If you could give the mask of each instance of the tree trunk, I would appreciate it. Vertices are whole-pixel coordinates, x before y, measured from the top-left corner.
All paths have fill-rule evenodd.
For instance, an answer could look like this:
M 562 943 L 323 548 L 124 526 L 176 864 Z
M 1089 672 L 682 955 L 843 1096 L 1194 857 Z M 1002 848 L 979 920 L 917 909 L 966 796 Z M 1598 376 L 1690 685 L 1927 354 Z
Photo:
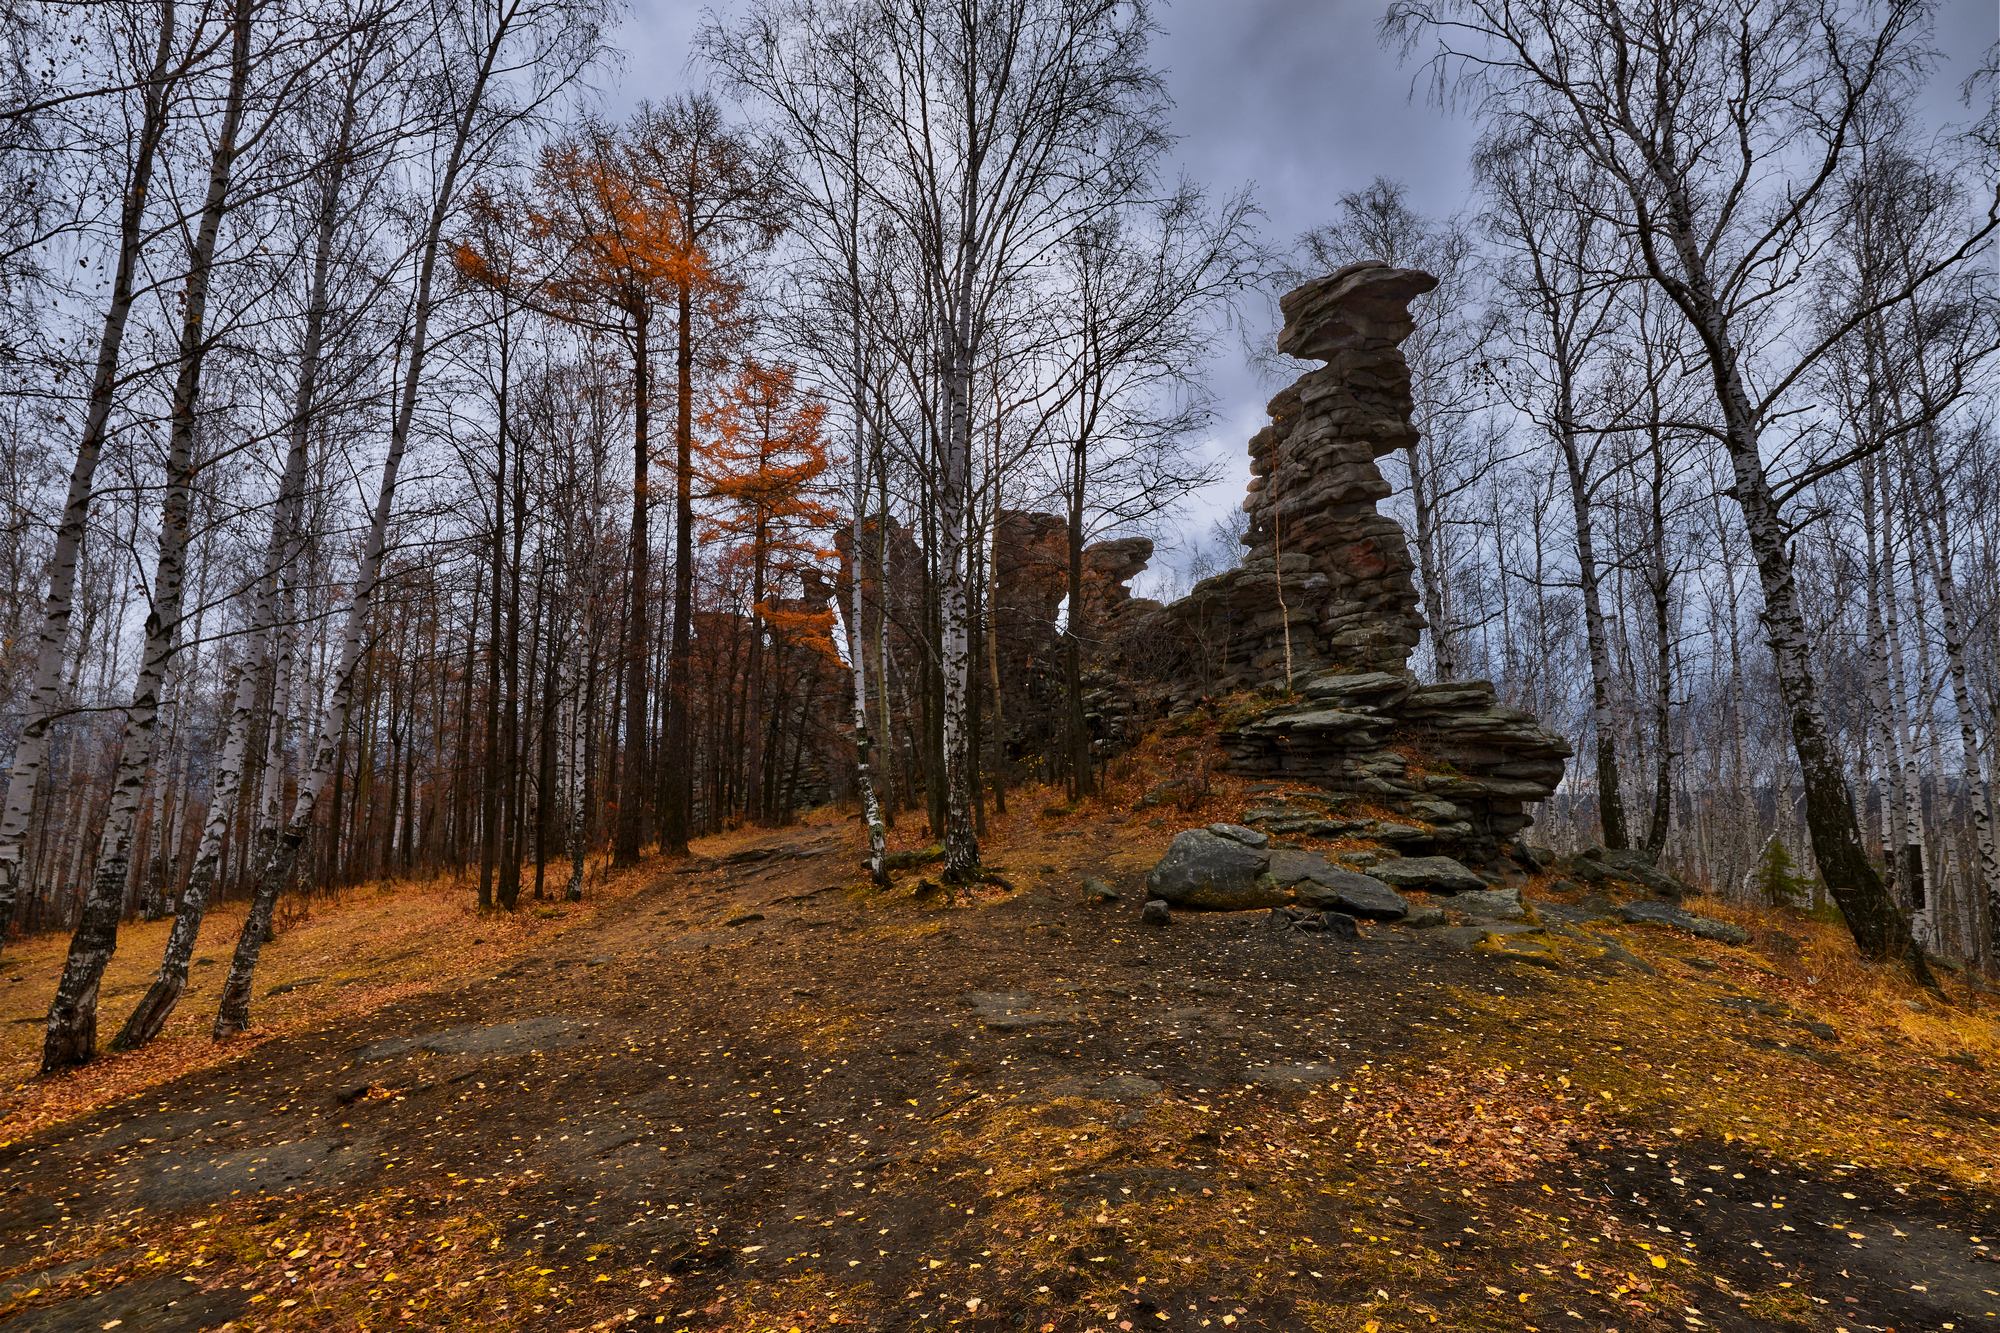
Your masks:
M 1555 434 L 1563 455 L 1573 513 L 1579 577 L 1591 681 L 1592 723 L 1602 843 L 1608 849 L 1623 849 L 1629 845 L 1616 747 L 1616 723 L 1612 703 L 1614 681 L 1606 623 L 1602 602 L 1591 499 L 1569 405 L 1565 401 Z
M 249 1002 L 256 964 L 280 891 L 295 866 L 348 723 L 356 667 L 361 657 L 379 581 L 398 478 L 412 428 L 427 353 L 437 255 L 472 138 L 473 127 L 503 41 L 504 25 L 491 33 L 455 132 L 420 246 L 418 278 L 403 378 L 367 535 L 349 598 L 339 662 L 335 670 L 312 761 L 301 776 L 291 818 L 260 868 L 251 905 L 232 959 L 213 1032 L 219 1040 L 246 1029 L 250 1021 Z
M 647 727 L 647 669 L 650 645 L 647 630 L 649 566 L 648 520 L 650 453 L 649 433 L 651 384 L 648 339 L 648 314 L 643 305 L 636 315 L 634 333 L 634 485 L 628 566 L 630 573 L 629 608 L 623 657 L 625 728 L 620 791 L 614 837 L 614 865 L 624 867 L 636 864 L 641 853 L 645 792 L 645 742 Z
M 951 314 L 950 357 L 945 371 L 946 433 L 939 488 L 938 592 L 940 643 L 944 875 L 962 882 L 977 874 L 980 856 L 973 820 L 971 729 L 968 710 L 971 664 L 968 575 L 974 357 L 971 292 L 960 285 Z M 969 269 L 970 241 L 960 241 L 959 272 Z
M 667 670 L 668 685 L 664 781 L 666 794 L 661 820 L 661 851 L 670 856 L 685 855 L 690 829 L 693 766 L 688 659 L 693 605 L 692 421 L 693 303 L 691 286 L 683 282 L 679 290 L 676 354 L 676 515 L 673 625 Z
M 1875 961 L 1906 959 L 1919 973 L 1925 970 L 1907 920 L 1864 853 L 1846 779 L 1828 735 L 1811 662 L 1809 638 L 1798 603 L 1792 558 L 1783 523 L 1765 475 L 1754 417 L 1736 369 L 1734 354 L 1717 338 L 1714 374 L 1723 410 L 1736 496 L 1743 513 L 1765 601 L 1760 616 L 1777 670 L 1779 688 L 1787 713 L 1804 793 L 1806 821 L 1819 871 L 1864 956 Z
M 177 375 L 170 407 L 166 492 L 141 664 L 120 740 L 120 756 L 91 882 L 48 1016 L 41 1072 L 47 1074 L 88 1062 L 95 1054 L 97 1003 L 103 972 L 113 953 L 129 870 L 130 842 L 157 731 L 161 687 L 179 645 L 187 547 L 196 467 L 196 418 L 202 371 L 210 336 L 205 321 L 217 237 L 227 204 L 250 65 L 252 0 L 236 0 L 232 7 L 229 85 L 183 291 Z
M 160 145 L 170 116 L 169 98 L 177 7 L 171 0 L 161 6 L 156 52 L 144 84 L 141 121 L 134 139 L 134 159 L 121 206 L 118 251 L 85 411 L 84 425 L 47 568 L 47 588 L 29 696 L 0 814 L 0 941 L 4 941 L 21 889 L 22 858 L 33 817 L 39 781 L 48 760 L 49 734 L 58 713 L 78 565 L 84 542 L 95 473 L 109 429 L 110 416 L 120 390 L 119 359 L 133 301 L 136 274 L 147 237 L 146 205 Z

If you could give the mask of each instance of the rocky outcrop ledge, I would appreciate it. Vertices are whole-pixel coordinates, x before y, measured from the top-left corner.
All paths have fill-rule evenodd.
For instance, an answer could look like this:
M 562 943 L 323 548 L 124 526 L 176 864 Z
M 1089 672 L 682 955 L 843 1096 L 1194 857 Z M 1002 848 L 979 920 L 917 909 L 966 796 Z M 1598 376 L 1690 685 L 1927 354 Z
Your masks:
M 1516 840 L 1529 823 L 1527 807 L 1550 796 L 1562 778 L 1570 747 L 1528 714 L 1501 704 L 1487 681 L 1420 684 L 1407 666 L 1422 629 L 1410 548 L 1400 526 L 1375 506 L 1392 492 L 1376 460 L 1415 444 L 1409 371 L 1399 346 L 1414 328 L 1408 302 L 1437 285 L 1429 274 L 1366 261 L 1305 284 L 1284 296 L 1280 351 L 1324 362 L 1271 401 L 1271 423 L 1253 438 L 1245 561 L 1140 620 L 1141 639 L 1179 644 L 1175 670 L 1156 674 L 1172 707 L 1234 691 L 1256 690 L 1286 695 L 1220 736 L 1231 771 L 1323 790 L 1332 809 L 1317 816 L 1280 806 L 1255 822 L 1272 832 L 1358 838 L 1402 853 L 1447 855 L 1493 878 L 1530 868 Z M 1368 807 L 1366 819 L 1328 819 L 1344 806 Z
M 1525 713 L 1501 704 L 1486 681 L 1422 685 L 1407 672 L 1314 675 L 1296 688 L 1294 697 L 1221 734 L 1230 770 L 1247 775 L 1310 784 L 1393 812 L 1409 821 L 1400 825 L 1380 820 L 1325 831 L 1375 837 L 1407 851 L 1441 852 L 1475 867 L 1497 868 L 1513 859 L 1512 843 L 1530 823 L 1526 805 L 1546 798 L 1561 780 L 1569 747 Z M 1281 805 L 1259 820 L 1282 826 L 1289 809 Z

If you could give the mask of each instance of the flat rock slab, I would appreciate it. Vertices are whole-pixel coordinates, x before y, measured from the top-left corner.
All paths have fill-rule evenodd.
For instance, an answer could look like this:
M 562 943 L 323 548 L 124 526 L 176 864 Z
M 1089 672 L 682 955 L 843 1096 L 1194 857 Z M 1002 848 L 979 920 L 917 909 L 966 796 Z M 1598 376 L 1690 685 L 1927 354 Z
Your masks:
M 1054 1025 L 1063 1021 L 1068 1011 L 1043 1007 L 1043 998 L 1028 992 L 1012 991 L 975 991 L 963 996 L 964 1002 L 972 1009 L 983 1026 L 993 1031 L 1018 1031 Z
M 248 1307 L 247 1295 L 231 1286 L 208 1291 L 178 1277 L 159 1277 L 98 1291 L 22 1314 L 7 1323 L 8 1333 L 70 1333 L 74 1330 L 125 1328 L 153 1333 L 170 1333 L 213 1328 L 234 1319 Z
M 181 1209 L 208 1205 L 231 1197 L 331 1188 L 357 1180 L 376 1169 L 371 1156 L 350 1147 L 321 1142 L 295 1141 L 207 1156 L 173 1152 L 137 1159 L 145 1174 L 138 1179 L 137 1198 L 152 1209 Z
M 366 1063 L 420 1053 L 481 1056 L 554 1049 L 574 1043 L 589 1024 L 566 1016 L 551 1014 L 487 1025 L 467 1024 L 420 1035 L 393 1038 L 361 1047 L 355 1058 Z
M 1254 1066 L 1246 1070 L 1244 1076 L 1246 1081 L 1262 1086 L 1281 1088 L 1295 1088 L 1316 1086 L 1334 1081 L 1338 1076 L 1338 1067 L 1325 1063 L 1308 1062 L 1304 1063 L 1277 1063 Z
M 1160 1094 L 1164 1087 L 1159 1081 L 1139 1075 L 1115 1074 L 1096 1078 L 1072 1077 L 1059 1079 L 1047 1086 L 1044 1093 L 1047 1098 L 1076 1097 L 1106 1101 L 1142 1101 Z
M 109 1252 L 29 1270 L 0 1281 L 0 1306 L 11 1304 L 24 1298 L 31 1292 L 52 1287 L 68 1278 L 100 1268 L 110 1268 L 139 1257 L 145 1252 L 137 1247 L 123 1247 Z
M 1386 858 L 1370 866 L 1370 874 L 1397 889 L 1449 893 L 1477 892 L 1486 889 L 1486 882 L 1460 862 L 1444 856 Z
M 1658 902 L 1643 902 L 1625 905 L 1617 910 L 1620 918 L 1628 923 L 1666 926 L 1699 938 L 1735 945 L 1747 943 L 1751 937 L 1747 930 L 1734 924 L 1695 914 L 1668 903 Z

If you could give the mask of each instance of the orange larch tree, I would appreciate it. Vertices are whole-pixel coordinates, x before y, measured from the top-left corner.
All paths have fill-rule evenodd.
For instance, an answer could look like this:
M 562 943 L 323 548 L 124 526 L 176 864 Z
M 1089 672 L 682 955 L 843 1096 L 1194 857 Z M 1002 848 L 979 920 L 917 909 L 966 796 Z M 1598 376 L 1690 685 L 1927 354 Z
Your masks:
M 701 420 L 705 438 L 700 472 L 707 496 L 718 505 L 704 529 L 704 538 L 732 543 L 747 569 L 750 620 L 740 732 L 732 751 L 743 761 L 742 808 L 765 819 L 774 815 L 764 722 L 781 717 L 790 706 L 770 706 L 767 677 L 801 652 L 833 656 L 833 613 L 819 592 L 831 586 L 825 566 L 835 556 L 826 538 L 841 517 L 827 495 L 828 448 L 822 433 L 826 404 L 799 389 L 792 369 L 749 361 Z M 766 639 L 774 652 L 767 665 Z
M 618 865 L 637 861 L 646 826 L 649 633 L 650 553 L 649 520 L 656 327 L 664 312 L 682 326 L 698 316 L 718 324 L 731 322 L 741 288 L 719 278 L 687 224 L 688 209 L 659 170 L 660 158 L 646 139 L 648 121 L 643 114 L 629 132 L 591 123 L 544 148 L 519 212 L 524 250 L 506 269 L 471 243 L 461 248 L 457 262 L 461 272 L 478 281 L 508 285 L 544 313 L 619 342 L 632 365 L 633 469 L 627 609 L 623 656 L 624 738 L 612 851 Z M 676 343 L 686 342 L 686 330 L 676 330 Z

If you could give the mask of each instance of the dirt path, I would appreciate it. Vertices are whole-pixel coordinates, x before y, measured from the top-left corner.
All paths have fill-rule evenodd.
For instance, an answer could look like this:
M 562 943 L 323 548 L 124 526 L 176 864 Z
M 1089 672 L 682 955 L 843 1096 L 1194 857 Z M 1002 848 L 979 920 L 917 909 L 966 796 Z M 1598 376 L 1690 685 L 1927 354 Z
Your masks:
M 1477 1057 L 1494 1007 L 1533 1010 L 1549 975 L 1440 943 L 1435 933 L 1383 928 L 1357 943 L 1274 933 L 1252 915 L 1179 918 L 1164 932 L 1139 925 L 1136 900 L 1089 907 L 1074 892 L 1078 868 L 1128 865 L 1161 835 L 1121 821 L 1041 840 L 1008 868 L 1019 891 L 947 909 L 910 895 L 858 895 L 844 833 L 799 829 L 665 877 L 660 886 L 488 980 L 255 1050 L 243 1059 L 0 1153 L 0 1304 L 14 1328 L 429 1327 L 784 1329 L 1935 1328 L 2000 1327 L 1993 1194 L 1827 1164 L 1807 1169 L 1661 1123 L 1566 1074 L 1528 1075 Z M 1651 970 L 1606 958 L 1605 974 Z

